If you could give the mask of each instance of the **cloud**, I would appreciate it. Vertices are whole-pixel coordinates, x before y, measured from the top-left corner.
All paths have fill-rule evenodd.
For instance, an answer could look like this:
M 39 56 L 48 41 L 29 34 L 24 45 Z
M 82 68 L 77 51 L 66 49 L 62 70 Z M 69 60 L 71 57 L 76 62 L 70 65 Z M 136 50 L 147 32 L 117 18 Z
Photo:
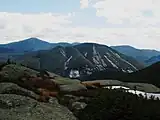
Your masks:
M 160 0 L 102 0 L 98 0 L 91 6 L 96 9 L 96 15 L 98 16 L 102 16 L 106 18 L 107 22 L 117 24 L 122 24 L 126 21 L 129 21 L 132 26 L 138 26 L 143 27 L 154 26 L 155 24 L 156 23 L 160 21 Z M 150 12 L 150 16 L 146 16 L 146 11 Z
M 61 29 L 63 25 L 63 27 L 64 27 L 72 23 L 69 19 L 70 19 L 71 15 L 69 14 L 65 15 L 49 13 L 42 13 L 28 14 L 14 13 L 0 12 L 0 38 L 2 43 L 7 42 L 9 42 L 17 39 L 34 36 L 38 36 L 38 35 L 43 33 L 44 35 L 47 34 L 42 32 L 47 31 L 52 31 L 56 30 L 57 31 Z
M 159 49 L 160 39 L 160 28 L 157 27 L 158 25 L 158 22 L 156 27 L 139 27 L 137 26 L 133 27 L 126 26 L 116 27 L 116 24 L 113 28 L 112 26 L 108 27 L 104 26 L 98 27 L 94 26 L 90 27 L 86 25 L 84 26 L 77 25 L 73 25 L 74 22 L 73 17 L 76 17 L 76 13 L 72 14 L 73 13 L 65 14 L 43 13 L 28 14 L 0 12 L 0 42 L 3 43 L 11 42 L 25 39 L 31 37 L 37 37 L 44 40 L 51 42 L 95 42 L 104 44 L 109 45 L 117 45 L 128 44 L 141 48 L 152 48 Z M 80 18 L 85 20 L 87 18 Z M 97 24 L 99 24 L 98 21 Z
M 140 29 L 134 28 L 94 28 L 80 27 L 76 27 L 78 28 L 73 28 L 72 31 L 73 35 L 79 34 L 82 36 L 76 37 L 75 36 L 75 40 L 80 42 L 81 41 L 92 42 L 96 42 L 108 45 L 119 45 L 126 44 L 135 46 L 141 48 L 152 48 L 159 49 L 160 40 L 159 42 L 160 36 L 160 29 L 158 28 L 138 28 Z
M 89 2 L 89 0 L 80 0 L 80 7 L 81 9 L 88 8 Z

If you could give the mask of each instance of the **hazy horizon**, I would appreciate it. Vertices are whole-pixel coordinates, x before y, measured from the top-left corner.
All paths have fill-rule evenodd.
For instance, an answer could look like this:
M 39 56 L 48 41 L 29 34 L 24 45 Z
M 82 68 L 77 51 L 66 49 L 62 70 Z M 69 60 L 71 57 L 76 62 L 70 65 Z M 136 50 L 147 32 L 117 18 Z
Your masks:
M 32 1 L 30 0 L 26 1 L 18 0 L 10 1 L 12 0 L 0 0 L 1 4 L 0 5 L 0 44 L 8 43 L 26 39 L 31 37 L 35 37 L 52 43 L 63 42 L 67 42 L 71 43 L 76 42 L 91 42 L 103 44 L 110 46 L 121 45 L 128 45 L 132 46 L 136 48 L 145 49 L 151 49 L 160 50 L 159 44 L 160 34 L 160 1 L 158 0 L 119 0 L 66 0 L 68 1 L 60 0 L 42 0 L 40 1 L 36 0 Z
M 77 41 L 73 42 L 75 41 L 71 42 L 64 41 L 60 42 L 59 41 L 55 42 L 52 42 L 45 40 L 35 37 L 28 37 L 30 38 L 26 38 L 22 40 L 13 41 L 13 42 L 4 43 L 0 43 L 0 45 L 14 43 L 15 42 L 19 42 L 27 40 L 31 38 L 35 38 L 40 40 L 43 41 L 50 43 L 70 43 L 71 44 L 78 43 L 82 44 L 80 43 L 93 43 L 105 45 L 110 47 L 115 46 L 128 46 L 132 47 L 136 49 L 147 50 L 153 50 L 160 51 L 160 49 L 158 50 L 159 49 L 145 48 L 138 48 L 138 47 L 127 44 L 122 44 L 110 45 L 103 43 L 93 42 L 95 41 L 87 42 L 88 41 L 80 42 L 75 42 Z

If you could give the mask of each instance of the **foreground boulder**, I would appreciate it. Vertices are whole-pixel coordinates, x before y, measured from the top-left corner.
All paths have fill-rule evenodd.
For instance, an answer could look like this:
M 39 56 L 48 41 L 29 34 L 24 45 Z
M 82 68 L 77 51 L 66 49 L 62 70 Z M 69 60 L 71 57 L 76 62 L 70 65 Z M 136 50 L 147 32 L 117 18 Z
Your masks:
M 28 97 L 18 95 L 8 94 L 0 94 L 0 119 L 3 120 L 76 120 L 76 118 L 74 116 L 67 108 L 62 106 L 57 102 L 56 98 L 52 98 L 49 103 L 44 103 L 38 102 L 35 100 Z
M 16 84 L 12 83 L 0 83 L 0 94 L 13 94 L 20 95 L 24 96 L 29 97 L 36 100 L 37 99 L 39 98 L 39 95 L 38 95 L 32 91 L 25 89 L 21 87 Z
M 37 71 L 30 69 L 26 67 L 20 65 L 11 64 L 7 65 L 2 68 L 1 67 L 0 76 L 0 82 L 9 82 L 7 81 L 15 83 L 13 82 L 20 82 L 19 79 L 20 78 L 24 76 L 24 75 L 27 76 L 32 76 L 36 77 L 38 73 Z

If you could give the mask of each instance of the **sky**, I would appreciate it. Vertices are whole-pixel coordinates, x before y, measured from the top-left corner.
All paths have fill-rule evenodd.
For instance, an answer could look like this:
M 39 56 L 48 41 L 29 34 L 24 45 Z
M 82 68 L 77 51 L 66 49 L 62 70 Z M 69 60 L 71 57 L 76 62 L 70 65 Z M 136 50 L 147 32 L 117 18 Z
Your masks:
M 0 0 L 0 43 L 7 43 L 21 40 L 32 37 L 36 37 L 44 40 L 50 42 L 94 42 L 109 45 L 130 45 L 139 48 L 155 49 L 160 50 L 160 0 Z

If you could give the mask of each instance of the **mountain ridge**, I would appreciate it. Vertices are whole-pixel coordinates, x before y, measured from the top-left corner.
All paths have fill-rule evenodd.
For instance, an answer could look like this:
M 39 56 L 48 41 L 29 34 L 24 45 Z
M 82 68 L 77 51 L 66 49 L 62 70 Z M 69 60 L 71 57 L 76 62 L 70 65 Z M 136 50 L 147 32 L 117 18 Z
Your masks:
M 140 64 L 135 60 L 131 57 L 126 56 L 120 53 L 105 45 L 98 44 L 94 43 L 83 43 L 73 46 L 58 46 L 53 48 L 49 50 L 44 50 L 26 54 L 19 57 L 14 60 L 18 62 L 18 63 L 23 64 L 30 67 L 40 69 L 44 69 L 54 73 L 66 76 L 70 76 L 70 74 L 74 74 L 77 76 L 83 76 L 87 75 L 92 74 L 93 71 L 101 71 L 105 70 L 114 71 L 133 72 L 144 67 L 144 66 Z
M 47 48 L 51 47 L 51 43 L 41 40 L 37 38 L 30 38 L 23 40 L 19 41 L 6 44 L 0 44 L 0 46 L 3 46 L 1 47 L 12 49 L 18 52 L 22 52 L 35 51 L 42 49 L 49 49 Z
M 147 65 L 146 60 L 150 59 L 150 58 L 155 56 L 160 55 L 160 51 L 147 49 L 138 49 L 128 45 L 124 45 L 120 46 L 112 46 L 110 47 L 120 52 L 121 53 L 125 54 L 125 55 L 134 57 L 134 58 L 140 62 L 141 62 Z
M 147 65 L 151 65 L 160 61 L 160 55 L 156 56 L 154 56 L 144 62 L 148 63 L 147 64 Z

